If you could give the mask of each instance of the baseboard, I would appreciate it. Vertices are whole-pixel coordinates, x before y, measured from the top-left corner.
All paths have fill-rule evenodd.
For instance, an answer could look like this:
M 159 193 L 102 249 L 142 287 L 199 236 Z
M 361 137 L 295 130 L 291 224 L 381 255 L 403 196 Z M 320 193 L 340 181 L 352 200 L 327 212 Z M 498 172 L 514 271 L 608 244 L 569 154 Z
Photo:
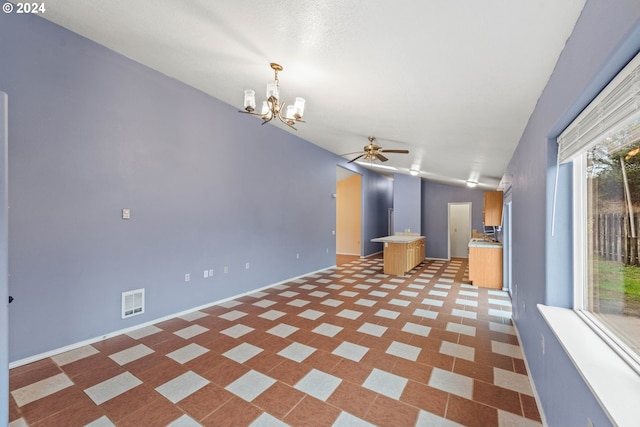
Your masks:
M 445 258 L 439 258 L 429 257 L 425 257 L 426 260 L 433 261 L 442 261 L 449 262 L 450 260 L 451 259 Z
M 178 317 L 183 316 L 189 313 L 200 310 L 257 292 L 267 289 L 311 275 L 329 270 L 335 269 L 338 266 L 334 265 L 329 267 L 306 273 L 305 274 L 290 278 L 239 294 L 199 306 L 158 318 L 141 324 L 115 331 L 96 337 L 38 354 L 9 363 L 9 369 L 11 369 L 35 362 L 73 350 L 120 335 Z

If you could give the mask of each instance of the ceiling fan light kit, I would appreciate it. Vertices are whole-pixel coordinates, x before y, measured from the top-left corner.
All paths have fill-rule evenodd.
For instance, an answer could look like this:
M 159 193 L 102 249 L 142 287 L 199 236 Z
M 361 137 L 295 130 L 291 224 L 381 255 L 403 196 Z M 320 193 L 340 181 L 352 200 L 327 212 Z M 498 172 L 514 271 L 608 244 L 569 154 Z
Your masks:
M 377 139 L 372 136 L 368 136 L 369 144 L 363 147 L 364 153 L 356 157 L 347 163 L 351 163 L 362 158 L 363 158 L 363 161 L 368 161 L 372 163 L 376 160 L 380 160 L 382 162 L 388 161 L 388 158 L 380 153 L 391 153 L 408 154 L 409 152 L 408 150 L 404 150 L 390 149 L 386 150 L 373 142 Z M 352 154 L 360 153 L 359 151 L 354 153 L 349 153 L 342 155 L 344 156 Z
M 266 96 L 267 100 L 263 101 L 261 112 L 254 112 L 256 107 L 255 91 L 251 89 L 244 90 L 244 111 L 239 112 L 259 116 L 263 119 L 263 124 L 267 123 L 277 117 L 282 122 L 295 130 L 294 124 L 298 122 L 304 123 L 302 117 L 304 113 L 305 103 L 305 99 L 297 96 L 294 103 L 289 105 L 284 109 L 286 103 L 280 101 L 278 73 L 283 70 L 282 66 L 276 63 L 270 63 L 270 67 L 274 70 L 275 76 L 274 80 L 268 83 L 266 89 Z

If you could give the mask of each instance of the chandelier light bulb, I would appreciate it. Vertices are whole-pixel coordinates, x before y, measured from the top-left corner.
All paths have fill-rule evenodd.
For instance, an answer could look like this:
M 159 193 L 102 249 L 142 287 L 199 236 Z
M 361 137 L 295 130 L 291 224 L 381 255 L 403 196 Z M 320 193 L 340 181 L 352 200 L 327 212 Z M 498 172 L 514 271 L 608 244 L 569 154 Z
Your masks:
M 295 130 L 294 124 L 298 122 L 304 123 L 302 117 L 304 113 L 305 103 L 305 99 L 297 96 L 294 103 L 287 106 L 284 112 L 282 110 L 285 103 L 280 103 L 278 72 L 283 70 L 282 66 L 276 63 L 271 63 L 270 66 L 274 71 L 275 75 L 274 80 L 269 82 L 266 87 L 266 100 L 262 104 L 262 109 L 260 113 L 254 112 L 256 104 L 255 97 L 255 91 L 248 89 L 244 91 L 244 111 L 239 112 L 260 116 L 263 120 L 263 124 L 268 122 L 277 117 L 279 120 Z

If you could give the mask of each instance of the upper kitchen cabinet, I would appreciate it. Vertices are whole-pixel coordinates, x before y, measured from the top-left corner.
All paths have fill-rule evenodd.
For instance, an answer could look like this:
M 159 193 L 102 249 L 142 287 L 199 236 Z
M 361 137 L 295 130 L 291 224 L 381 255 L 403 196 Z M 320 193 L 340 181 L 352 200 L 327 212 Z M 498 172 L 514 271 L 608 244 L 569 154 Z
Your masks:
M 503 191 L 492 191 L 484 193 L 484 226 L 501 226 L 502 222 L 503 195 Z

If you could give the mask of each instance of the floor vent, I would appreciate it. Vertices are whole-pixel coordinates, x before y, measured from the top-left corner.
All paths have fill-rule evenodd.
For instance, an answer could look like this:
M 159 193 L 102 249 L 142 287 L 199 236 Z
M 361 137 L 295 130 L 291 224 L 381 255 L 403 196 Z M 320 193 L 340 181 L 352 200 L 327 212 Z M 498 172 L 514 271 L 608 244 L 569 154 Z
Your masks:
M 137 315 L 144 313 L 144 288 L 125 292 L 122 293 L 122 319 Z

